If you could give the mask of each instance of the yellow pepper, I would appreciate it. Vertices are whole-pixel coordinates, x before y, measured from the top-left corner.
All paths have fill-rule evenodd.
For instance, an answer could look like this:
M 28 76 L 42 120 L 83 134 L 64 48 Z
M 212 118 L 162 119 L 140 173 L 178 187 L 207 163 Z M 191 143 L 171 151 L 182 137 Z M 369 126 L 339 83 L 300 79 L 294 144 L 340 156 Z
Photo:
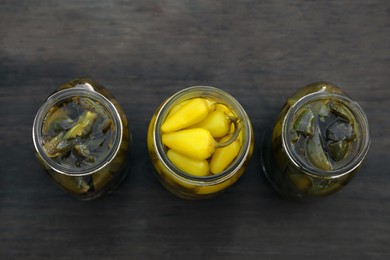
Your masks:
M 216 111 L 220 111 L 225 113 L 225 115 L 230 116 L 234 116 L 234 115 L 230 109 L 226 106 L 222 104 L 219 103 L 215 105 L 215 109 Z
M 237 156 L 240 150 L 240 143 L 239 139 L 236 139 L 235 141 L 228 145 L 224 147 L 218 148 L 215 151 L 211 159 L 210 166 L 210 170 L 213 174 L 217 174 L 221 172 L 227 168 Z M 227 136 L 223 138 L 222 137 L 221 142 L 223 142 L 229 140 L 230 136 Z
M 241 147 L 242 134 L 240 121 L 235 116 L 233 112 L 226 106 L 204 98 L 193 98 L 182 102 L 174 106 L 169 113 L 161 127 L 163 144 L 169 148 L 167 155 L 171 162 L 182 171 L 197 176 L 207 176 L 211 172 L 215 174 L 219 173 L 228 167 L 238 154 Z M 218 142 L 215 141 L 214 137 L 222 139 Z M 213 165 L 213 170 L 211 170 L 211 162 Z M 211 158 L 210 163 L 206 159 Z
M 171 116 L 165 120 L 161 127 L 161 130 L 166 133 L 173 132 L 193 125 L 201 121 L 206 118 L 210 111 L 212 111 L 214 106 L 214 102 L 208 100 L 203 98 L 195 98 L 190 100 L 186 103 L 176 112 Z
M 201 160 L 209 158 L 214 152 L 216 143 L 209 131 L 205 129 L 201 128 L 192 128 L 178 131 L 170 133 L 166 133 L 162 135 L 162 140 L 163 144 L 172 149 L 178 152 L 191 157 L 195 159 Z
M 182 102 L 181 102 L 178 104 L 177 104 L 174 106 L 172 108 L 169 112 L 169 113 L 166 118 L 166 120 L 176 113 L 179 110 L 187 103 L 191 100 L 186 100 Z
M 199 187 L 199 189 L 197 192 L 197 194 L 205 194 L 203 195 L 210 194 L 214 194 L 223 190 L 231 185 L 234 181 L 229 179 L 221 183 L 214 185 L 209 186 L 205 186 Z
M 208 175 L 209 171 L 209 165 L 207 160 L 200 160 L 194 159 L 190 157 L 179 153 L 171 149 L 167 152 L 167 156 L 172 163 L 178 168 L 183 171 L 189 174 L 197 176 L 204 176 Z
M 231 118 L 236 118 L 235 114 L 226 106 L 222 104 L 219 103 L 215 105 L 215 111 L 220 111 L 224 113 L 228 118 L 233 119 Z M 228 132 L 228 133 L 233 134 L 235 130 L 235 124 L 231 122 L 233 120 L 230 120 L 231 124 L 230 123 L 230 128 Z
M 209 130 L 213 137 L 222 137 L 226 135 L 229 131 L 231 122 L 227 115 L 226 116 L 224 112 L 217 110 L 216 111 L 212 111 L 205 119 L 198 123 L 192 126 L 195 128 L 203 128 Z

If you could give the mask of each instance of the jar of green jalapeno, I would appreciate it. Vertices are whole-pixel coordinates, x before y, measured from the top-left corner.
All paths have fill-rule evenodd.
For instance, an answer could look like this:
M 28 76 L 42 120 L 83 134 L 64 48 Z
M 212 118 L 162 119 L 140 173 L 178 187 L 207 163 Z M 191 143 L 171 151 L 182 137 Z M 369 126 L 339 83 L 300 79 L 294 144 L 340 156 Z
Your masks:
M 357 172 L 368 151 L 370 140 L 368 121 L 361 107 L 348 96 L 343 90 L 328 82 L 315 82 L 299 90 L 289 98 L 280 112 L 272 134 L 272 142 L 266 143 L 266 147 L 263 153 L 263 168 L 267 177 L 275 189 L 284 197 L 301 200 L 326 196 L 339 190 L 347 184 Z
M 51 178 L 58 186 L 75 197 L 85 200 L 91 200 L 113 190 L 125 178 L 126 154 L 129 142 L 129 134 L 126 116 L 118 103 L 105 87 L 90 79 L 77 79 L 60 86 L 53 94 L 49 96 L 37 113 L 33 125 L 33 141 L 37 156 Z
M 239 102 L 226 92 L 217 88 L 205 86 L 195 86 L 179 91 L 163 102 L 153 115 L 149 125 L 147 137 L 148 149 L 158 180 L 172 193 L 182 198 L 189 199 L 200 199 L 212 197 L 222 192 L 235 183 L 243 173 L 251 157 L 253 149 L 253 131 L 249 118 Z

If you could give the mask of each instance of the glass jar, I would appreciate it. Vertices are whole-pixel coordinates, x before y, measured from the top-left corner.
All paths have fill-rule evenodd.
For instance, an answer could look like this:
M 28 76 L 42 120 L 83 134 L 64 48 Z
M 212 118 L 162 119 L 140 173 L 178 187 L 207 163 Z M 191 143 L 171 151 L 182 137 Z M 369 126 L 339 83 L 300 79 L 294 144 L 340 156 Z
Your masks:
M 147 137 L 148 149 L 150 157 L 156 171 L 156 175 L 159 181 L 172 193 L 182 198 L 189 199 L 198 199 L 211 197 L 216 195 L 223 191 L 237 181 L 244 171 L 251 157 L 254 143 L 251 123 L 246 113 L 237 100 L 227 93 L 217 88 L 205 86 L 197 86 L 184 89 L 178 92 L 163 102 L 153 115 L 149 125 Z M 170 149 L 163 143 L 164 133 L 161 128 L 166 120 L 177 108 L 190 101 L 198 98 L 203 99 L 213 104 L 210 111 L 218 110 L 213 106 L 221 106 L 223 111 L 225 108 L 225 116 L 230 113 L 230 118 L 234 118 L 228 136 L 229 140 L 235 142 L 239 140 L 239 147 L 237 150 L 237 154 L 228 165 L 217 172 L 211 174 L 212 166 L 206 170 L 202 176 L 193 175 L 185 171 L 179 164 L 187 163 L 186 159 L 182 160 L 179 154 L 179 160 L 174 164 L 168 156 L 169 150 L 175 150 L 174 148 Z M 204 155 L 204 164 L 207 168 L 217 151 L 217 147 L 211 155 Z M 223 139 L 219 138 L 212 138 L 211 142 L 218 147 Z M 189 126 L 194 132 L 201 131 L 199 124 L 193 126 Z M 225 148 L 226 143 L 219 148 Z M 187 130 L 178 130 L 179 133 Z M 188 164 L 183 167 L 191 167 Z M 185 142 L 188 140 L 181 140 Z
M 326 196 L 339 190 L 347 184 L 357 172 L 369 149 L 370 139 L 368 121 L 361 107 L 348 96 L 343 90 L 328 82 L 316 82 L 300 89 L 289 98 L 280 112 L 272 133 L 272 140 L 265 142 L 265 148 L 262 154 L 263 168 L 265 174 L 272 185 L 281 195 L 287 198 L 301 200 Z
M 61 188 L 78 199 L 91 200 L 115 189 L 125 177 L 126 155 L 130 139 L 126 117 L 121 107 L 109 91 L 98 83 L 90 79 L 77 79 L 64 84 L 56 89 L 47 99 L 40 108 L 36 115 L 33 125 L 33 141 L 37 157 L 53 181 Z

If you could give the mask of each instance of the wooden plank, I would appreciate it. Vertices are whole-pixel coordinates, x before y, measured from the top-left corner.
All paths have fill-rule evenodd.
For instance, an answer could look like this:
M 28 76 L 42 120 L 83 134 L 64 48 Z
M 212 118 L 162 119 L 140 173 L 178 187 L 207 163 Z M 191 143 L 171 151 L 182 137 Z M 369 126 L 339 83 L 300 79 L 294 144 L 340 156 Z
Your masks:
M 310 1 L 302 2 L 278 1 L 104 1 L 1 1 L 0 6 L 0 142 L 0 153 L 0 259 L 76 259 L 146 259 L 150 258 L 261 259 L 388 259 L 390 255 L 390 168 L 388 163 L 390 146 L 389 82 L 390 26 L 388 1 Z M 328 80 L 345 89 L 366 111 L 371 126 L 372 146 L 360 173 L 344 190 L 330 197 L 311 203 L 295 203 L 283 200 L 271 189 L 261 171 L 260 154 L 262 133 L 271 126 L 286 98 L 298 88 L 317 80 Z M 152 113 L 163 100 L 178 90 L 193 85 L 209 85 L 221 88 L 235 96 L 242 104 L 251 118 L 255 133 L 255 152 L 249 167 L 238 183 L 222 195 L 214 199 L 194 202 L 179 199 L 165 191 L 155 178 L 146 147 L 146 131 Z M 45 175 L 34 156 L 31 134 L 33 118 L 45 98 L 59 85 L 77 77 L 92 77 L 110 89 L 126 111 L 134 138 L 131 150 L 129 175 L 122 185 L 112 194 L 99 200 L 87 203 L 74 200 L 58 189 Z

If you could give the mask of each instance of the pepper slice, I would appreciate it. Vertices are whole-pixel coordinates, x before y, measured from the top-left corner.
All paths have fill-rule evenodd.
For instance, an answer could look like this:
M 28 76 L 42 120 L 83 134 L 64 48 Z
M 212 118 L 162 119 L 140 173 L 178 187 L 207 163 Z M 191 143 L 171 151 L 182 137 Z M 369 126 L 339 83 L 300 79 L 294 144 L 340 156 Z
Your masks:
M 327 140 L 338 141 L 348 140 L 349 141 L 354 139 L 356 135 L 352 125 L 347 122 L 339 120 L 338 120 L 328 127 L 326 131 L 326 136 Z
M 64 139 L 65 140 L 66 140 L 74 138 L 78 136 L 83 137 L 87 135 L 91 132 L 93 124 L 97 117 L 96 113 L 90 111 L 86 111 L 79 119 L 75 126 L 74 126 L 65 134 Z
M 306 152 L 308 160 L 315 166 L 321 169 L 326 170 L 332 170 L 332 166 L 327 157 L 323 149 L 323 147 L 320 138 L 318 134 L 315 134 L 313 138 L 309 138 L 307 141 L 306 146 Z
M 64 154 L 69 151 L 70 151 L 76 139 L 71 141 L 63 140 L 64 132 L 61 132 L 61 133 L 54 137 L 48 142 L 43 145 L 43 148 L 46 153 L 49 157 L 55 157 Z
M 352 124 L 354 123 L 354 116 L 350 110 L 344 105 L 339 102 L 331 101 L 328 103 L 328 107 L 333 114 L 342 118 Z
M 335 142 L 328 145 L 330 152 L 332 158 L 336 161 L 338 161 L 344 158 L 348 152 L 349 150 L 349 143 L 346 141 L 337 141 L 339 142 Z
M 293 127 L 298 133 L 308 136 L 313 136 L 314 132 L 314 115 L 312 111 L 310 109 L 304 108 L 299 113 L 295 118 L 294 120 Z

